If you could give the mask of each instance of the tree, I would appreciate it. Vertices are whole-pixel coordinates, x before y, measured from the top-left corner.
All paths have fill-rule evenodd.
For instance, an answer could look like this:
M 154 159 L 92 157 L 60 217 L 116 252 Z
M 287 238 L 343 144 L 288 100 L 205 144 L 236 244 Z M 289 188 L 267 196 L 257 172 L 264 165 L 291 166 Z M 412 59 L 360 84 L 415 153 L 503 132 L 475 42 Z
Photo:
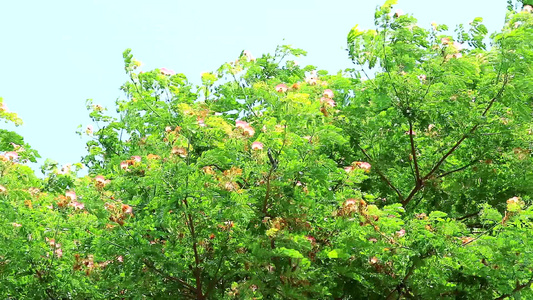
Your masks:
M 356 67 L 332 75 L 313 66 L 299 67 L 291 59 L 307 52 L 287 46 L 279 46 L 273 55 L 266 54 L 257 59 L 245 50 L 238 59 L 202 76 L 202 85 L 194 87 L 185 76 L 164 68 L 143 72 L 129 50 L 124 52 L 125 69 L 131 80 L 122 86 L 126 98 L 117 102 L 118 118 L 107 115 L 103 107 L 86 103 L 96 127 L 82 163 L 89 167 L 89 177 L 77 178 L 73 172 L 50 170 L 43 183 L 33 177 L 14 183 L 20 172 L 11 170 L 2 178 L 4 206 L 16 213 L 1 225 L 5 248 L 0 271 L 4 297 L 63 298 L 128 298 L 255 299 L 452 298 L 485 299 L 532 295 L 531 197 L 533 177 L 531 72 L 533 19 L 532 13 L 508 11 L 505 28 L 491 37 L 491 48 L 484 43 L 487 31 L 478 17 L 468 27 L 459 26 L 451 37 L 445 25 L 434 25 L 428 30 L 418 26 L 414 17 L 393 10 L 394 1 L 387 1 L 375 11 L 376 30 L 352 29 L 348 35 L 348 54 Z M 15 183 L 29 192 L 14 192 Z M 21 168 L 10 160 L 1 164 Z

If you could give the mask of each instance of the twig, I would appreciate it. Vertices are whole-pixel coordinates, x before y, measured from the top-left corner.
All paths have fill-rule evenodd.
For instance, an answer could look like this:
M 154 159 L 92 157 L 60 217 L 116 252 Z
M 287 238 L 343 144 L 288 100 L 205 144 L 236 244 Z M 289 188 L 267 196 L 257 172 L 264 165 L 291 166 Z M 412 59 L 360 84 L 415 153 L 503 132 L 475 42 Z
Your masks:
M 457 141 L 454 145 L 435 165 L 421 180 L 421 186 L 415 186 L 412 190 L 408 197 L 403 200 L 402 204 L 404 207 L 411 201 L 414 196 L 419 190 L 423 188 L 424 182 L 430 178 L 440 167 L 449 156 L 454 153 L 457 148 L 461 145 L 463 141 L 467 138 L 473 133 L 474 133 L 481 123 L 478 123 L 475 125 Z M 499 99 L 502 95 L 504 90 L 507 83 L 507 76 L 504 81 L 502 86 L 495 97 L 492 98 L 488 105 L 485 109 L 481 116 L 485 117 L 497 99 Z
M 510 297 L 515 293 L 516 293 L 525 288 L 529 286 L 533 283 L 533 278 L 523 284 L 519 284 L 518 280 L 515 289 L 509 294 L 504 294 L 499 297 L 494 299 L 495 300 L 502 300 L 508 297 Z
M 414 136 L 412 120 L 408 117 L 409 127 L 409 133 L 411 150 L 411 154 L 413 159 L 416 177 L 415 180 L 415 185 L 418 186 L 423 184 L 421 179 L 420 174 L 419 168 L 417 160 L 416 149 L 414 141 Z
M 478 211 L 464 216 L 462 217 L 456 218 L 457 221 L 461 221 L 466 219 L 472 217 L 478 216 L 481 211 Z
M 196 291 L 195 287 L 189 284 L 183 280 L 179 278 L 172 276 L 171 276 L 160 270 L 150 261 L 147 259 L 143 259 L 144 264 L 154 271 L 158 274 L 164 277 L 169 280 L 180 283 L 182 285 L 188 290 L 191 292 L 196 293 Z M 191 295 L 189 296 L 193 299 L 195 298 Z
M 457 141 L 455 145 L 442 157 L 432 169 L 423 179 L 426 180 L 436 171 L 437 171 L 441 164 L 460 146 L 463 141 L 479 127 L 480 123 L 478 123 L 472 127 L 468 132 L 469 133 L 464 134 L 459 141 Z M 503 93 L 505 87 L 507 83 L 507 79 L 505 79 L 502 86 L 499 91 L 497 95 L 493 98 L 491 100 L 481 116 L 485 117 L 488 112 L 498 98 L 500 98 Z
M 378 175 L 382 178 L 382 180 L 386 182 L 389 187 L 395 191 L 398 196 L 400 201 L 403 201 L 403 197 L 401 193 L 391 182 L 381 171 L 377 166 L 374 166 L 374 169 Z M 374 162 L 373 160 L 368 154 L 362 147 L 358 146 L 359 148 L 365 156 L 366 157 L 367 157 L 369 161 Z
M 466 165 L 457 169 L 449 171 L 446 172 L 437 176 L 436 178 L 441 178 L 450 174 L 461 171 L 477 163 L 479 161 L 475 160 Z
M 472 243 L 488 233 L 492 230 L 498 225 L 500 224 L 499 221 L 498 223 L 494 223 L 490 228 L 485 231 L 481 233 L 477 236 L 471 240 L 462 244 L 462 246 L 465 246 L 471 243 Z
M 196 287 L 195 291 L 198 299 L 205 299 L 205 295 L 203 295 L 202 288 L 202 281 L 200 267 L 200 259 L 198 251 L 197 243 L 197 239 L 194 225 L 194 221 L 192 215 L 189 211 L 189 206 L 187 201 L 189 190 L 189 172 L 187 172 L 185 188 L 185 196 L 183 200 L 186 210 L 186 216 L 188 228 L 191 235 L 192 240 L 192 244 L 195 262 L 195 267 L 193 272 L 195 277 L 196 283 Z M 187 152 L 187 157 L 186 161 L 188 168 L 190 165 L 190 139 L 188 139 Z

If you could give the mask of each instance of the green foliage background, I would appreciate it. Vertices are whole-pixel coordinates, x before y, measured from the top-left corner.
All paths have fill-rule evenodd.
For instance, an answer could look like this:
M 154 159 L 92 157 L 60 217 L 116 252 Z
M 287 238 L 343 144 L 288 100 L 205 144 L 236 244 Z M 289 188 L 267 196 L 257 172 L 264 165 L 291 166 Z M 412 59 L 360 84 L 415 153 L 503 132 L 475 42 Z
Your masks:
M 292 59 L 307 53 L 286 45 L 256 59 L 247 52 L 213 72 L 203 74 L 201 86 L 192 85 L 183 74 L 170 74 L 167 70 L 137 71 L 140 64 L 127 49 L 124 53 L 125 70 L 131 79 L 121 87 L 126 96 L 115 104 L 119 117 L 108 115 L 105 108 L 86 102 L 96 127 L 82 163 L 89 168 L 89 176 L 77 178 L 75 170 L 60 169 L 50 160 L 42 167 L 46 179 L 38 179 L 24 162 L 39 156 L 18 134 L 0 129 L 0 149 L 7 152 L 0 157 L 0 273 L 1 297 L 8 299 L 141 299 L 385 299 L 496 299 L 533 297 L 532 244 L 533 149 L 532 96 L 533 14 L 512 10 L 517 4 L 510 2 L 503 30 L 490 36 L 490 47 L 485 44 L 487 31 L 480 19 L 457 27 L 451 37 L 447 26 L 434 24 L 430 30 L 417 26 L 415 17 L 393 10 L 394 1 L 389 0 L 375 10 L 375 30 L 351 29 L 347 38 L 347 51 L 355 66 L 332 75 L 313 66 L 299 67 Z M 15 114 L 1 110 L 2 119 L 20 123 Z

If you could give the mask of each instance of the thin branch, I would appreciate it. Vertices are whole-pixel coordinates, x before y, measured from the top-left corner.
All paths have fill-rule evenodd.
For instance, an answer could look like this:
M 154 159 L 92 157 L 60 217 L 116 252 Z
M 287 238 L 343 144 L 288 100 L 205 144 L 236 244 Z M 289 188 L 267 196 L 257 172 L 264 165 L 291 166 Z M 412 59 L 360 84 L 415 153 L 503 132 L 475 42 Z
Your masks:
M 401 193 L 391 182 L 381 171 L 377 166 L 374 166 L 374 169 L 378 175 L 382 178 L 382 180 L 386 182 L 389 187 L 395 191 L 401 202 L 403 199 L 403 197 Z M 366 157 L 367 157 L 370 162 L 374 162 L 372 158 L 369 155 L 363 148 L 359 146 L 359 148 L 365 156 Z
M 262 211 L 263 215 L 268 216 L 268 201 L 270 196 L 271 184 L 272 183 L 270 183 L 273 171 L 276 169 L 277 165 L 277 161 L 273 159 L 271 153 L 270 148 L 269 151 L 269 156 L 271 164 L 271 167 L 267 176 L 266 189 L 265 197 L 263 202 Z
M 440 167 L 449 156 L 454 153 L 457 148 L 461 145 L 464 140 L 474 133 L 481 123 L 477 123 L 454 144 L 454 145 L 435 165 L 421 180 L 420 185 L 413 188 L 407 198 L 402 201 L 402 205 L 405 207 L 412 199 L 416 193 L 424 187 L 424 182 L 430 178 Z M 503 93 L 507 83 L 507 76 L 504 80 L 503 84 L 496 96 L 491 99 L 488 106 L 485 109 L 481 116 L 485 117 L 497 99 L 501 97 Z
M 177 282 L 192 293 L 196 293 L 196 291 L 195 287 L 189 284 L 183 280 L 179 278 L 172 276 L 171 276 L 160 270 L 150 261 L 147 259 L 143 259 L 144 264 L 158 274 L 171 281 Z M 190 297 L 193 298 L 194 300 L 194 297 Z
M 441 178 L 453 173 L 461 171 L 468 168 L 469 167 L 477 163 L 479 161 L 475 160 L 466 165 L 457 169 L 449 171 L 446 172 L 437 176 L 436 178 Z
M 195 263 L 195 267 L 193 272 L 195 277 L 196 285 L 195 291 L 198 299 L 205 299 L 205 295 L 203 295 L 202 288 L 202 281 L 200 267 L 200 259 L 197 244 L 197 238 L 194 225 L 194 221 L 192 215 L 189 211 L 189 207 L 187 199 L 189 194 L 189 172 L 187 172 L 185 188 L 185 196 L 183 200 L 186 210 L 186 215 L 187 223 L 192 240 L 192 244 L 194 255 Z M 188 139 L 187 152 L 187 158 L 186 160 L 187 166 L 190 166 L 190 139 Z
M 400 297 L 402 293 L 402 289 L 405 287 L 405 283 L 413 273 L 415 268 L 415 264 L 413 262 L 407 273 L 399 284 L 387 295 L 386 300 L 392 299 L 392 297 L 396 291 L 398 292 L 399 296 Z
M 413 159 L 416 177 L 415 180 L 415 185 L 418 186 L 422 184 L 421 179 L 416 152 L 416 148 L 414 142 L 414 136 L 412 120 L 408 117 L 409 127 L 409 133 L 411 150 L 411 154 Z
M 510 297 L 514 294 L 527 287 L 533 284 L 533 278 L 523 284 L 519 284 L 518 280 L 515 289 L 509 294 L 504 294 L 499 297 L 494 299 L 495 300 L 502 300 L 508 297 Z
M 477 236 L 471 240 L 462 244 L 462 246 L 465 246 L 472 243 L 488 233 L 493 230 L 496 226 L 500 224 L 499 221 L 498 223 L 494 223 L 490 228 L 485 231 L 481 233 Z
M 443 162 L 461 145 L 461 143 L 479 127 L 480 123 L 478 123 L 471 128 L 468 133 L 464 134 L 448 152 L 443 156 L 426 176 L 424 176 L 423 180 L 427 180 L 433 173 L 437 171 Z M 493 97 L 484 111 L 481 116 L 485 117 L 488 112 L 491 108 L 496 100 L 501 97 L 502 94 L 507 83 L 507 77 L 503 83 L 503 84 L 498 93 L 494 98 Z
M 481 211 L 479 211 L 466 215 L 462 217 L 456 218 L 457 221 L 461 221 L 466 219 L 469 218 L 473 217 L 478 216 Z
M 394 289 L 388 294 L 386 298 L 387 300 L 392 298 L 392 297 L 397 290 L 398 294 L 398 299 L 400 299 L 402 295 L 407 295 L 413 296 L 409 293 L 409 289 L 406 287 L 406 283 L 409 278 L 413 275 L 415 269 L 418 265 L 413 261 L 406 274 L 399 284 L 398 283 Z M 416 258 L 422 260 L 432 256 L 434 252 L 431 251 L 427 253 L 419 256 Z
M 267 188 L 263 205 L 262 210 L 263 214 L 268 217 L 268 201 L 270 196 L 271 184 L 271 178 L 274 171 L 278 168 L 279 164 L 279 158 L 284 147 L 285 147 L 287 139 L 287 131 L 288 125 L 286 122 L 284 130 L 284 135 L 282 144 L 280 148 L 277 152 L 275 159 L 272 154 L 272 150 L 269 148 L 267 153 L 271 166 L 269 173 L 267 177 Z
M 253 110 L 253 109 L 248 102 L 248 96 L 244 88 L 237 79 L 235 75 L 235 74 L 232 73 L 233 78 L 236 84 L 240 87 L 245 98 L 245 102 L 247 107 L 253 115 L 257 118 L 259 118 L 257 115 Z
M 209 284 L 206 290 L 205 297 L 208 298 L 210 294 L 213 290 L 216 285 L 225 275 L 226 274 L 221 274 L 219 278 L 217 279 L 218 274 L 222 266 L 222 264 L 226 255 L 222 254 L 217 265 L 217 268 L 214 275 L 213 274 L 213 279 Z M 230 239 L 230 235 L 228 231 L 228 233 L 225 241 L 225 245 L 222 249 L 222 251 L 224 254 L 227 250 L 227 245 Z
M 130 78 L 139 96 L 146 106 L 156 115 L 160 118 L 163 119 L 163 117 L 152 108 L 147 102 L 144 98 L 141 92 L 137 86 L 137 85 L 131 76 L 130 77 Z M 173 125 L 173 123 L 171 119 L 167 119 L 171 122 L 168 123 L 171 125 Z M 142 89 L 142 85 L 139 79 L 139 83 L 141 86 Z M 156 97 L 157 99 L 157 96 Z

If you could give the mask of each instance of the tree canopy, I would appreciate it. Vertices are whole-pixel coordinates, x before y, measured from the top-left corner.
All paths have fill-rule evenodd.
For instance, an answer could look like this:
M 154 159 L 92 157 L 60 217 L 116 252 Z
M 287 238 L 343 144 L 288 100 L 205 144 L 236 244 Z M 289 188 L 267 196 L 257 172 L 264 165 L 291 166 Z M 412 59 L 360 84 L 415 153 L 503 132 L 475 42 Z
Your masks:
M 194 85 L 182 74 L 164 68 L 141 72 L 129 49 L 124 52 L 125 71 L 131 79 L 121 87 L 124 97 L 116 102 L 116 115 L 89 100 L 86 105 L 94 124 L 81 133 L 91 137 L 81 163 L 61 168 L 49 160 L 42 168 L 46 178 L 40 180 L 25 163 L 39 155 L 15 133 L 0 129 L 0 209 L 0 295 L 7 299 L 303 299 L 505 299 L 533 297 L 533 155 L 533 68 L 533 13 L 510 0 L 504 28 L 489 37 L 480 17 L 451 31 L 442 23 L 420 28 L 415 17 L 393 8 L 397 1 L 388 0 L 375 11 L 375 29 L 352 28 L 347 35 L 347 53 L 354 65 L 333 75 L 314 66 L 299 66 L 293 59 L 307 52 L 285 45 L 256 58 L 248 51 L 213 72 L 202 74 L 202 85 Z M 0 118 L 20 123 L 20 119 L 2 104 Z M 84 164 L 90 173 L 82 178 L 75 173 Z

